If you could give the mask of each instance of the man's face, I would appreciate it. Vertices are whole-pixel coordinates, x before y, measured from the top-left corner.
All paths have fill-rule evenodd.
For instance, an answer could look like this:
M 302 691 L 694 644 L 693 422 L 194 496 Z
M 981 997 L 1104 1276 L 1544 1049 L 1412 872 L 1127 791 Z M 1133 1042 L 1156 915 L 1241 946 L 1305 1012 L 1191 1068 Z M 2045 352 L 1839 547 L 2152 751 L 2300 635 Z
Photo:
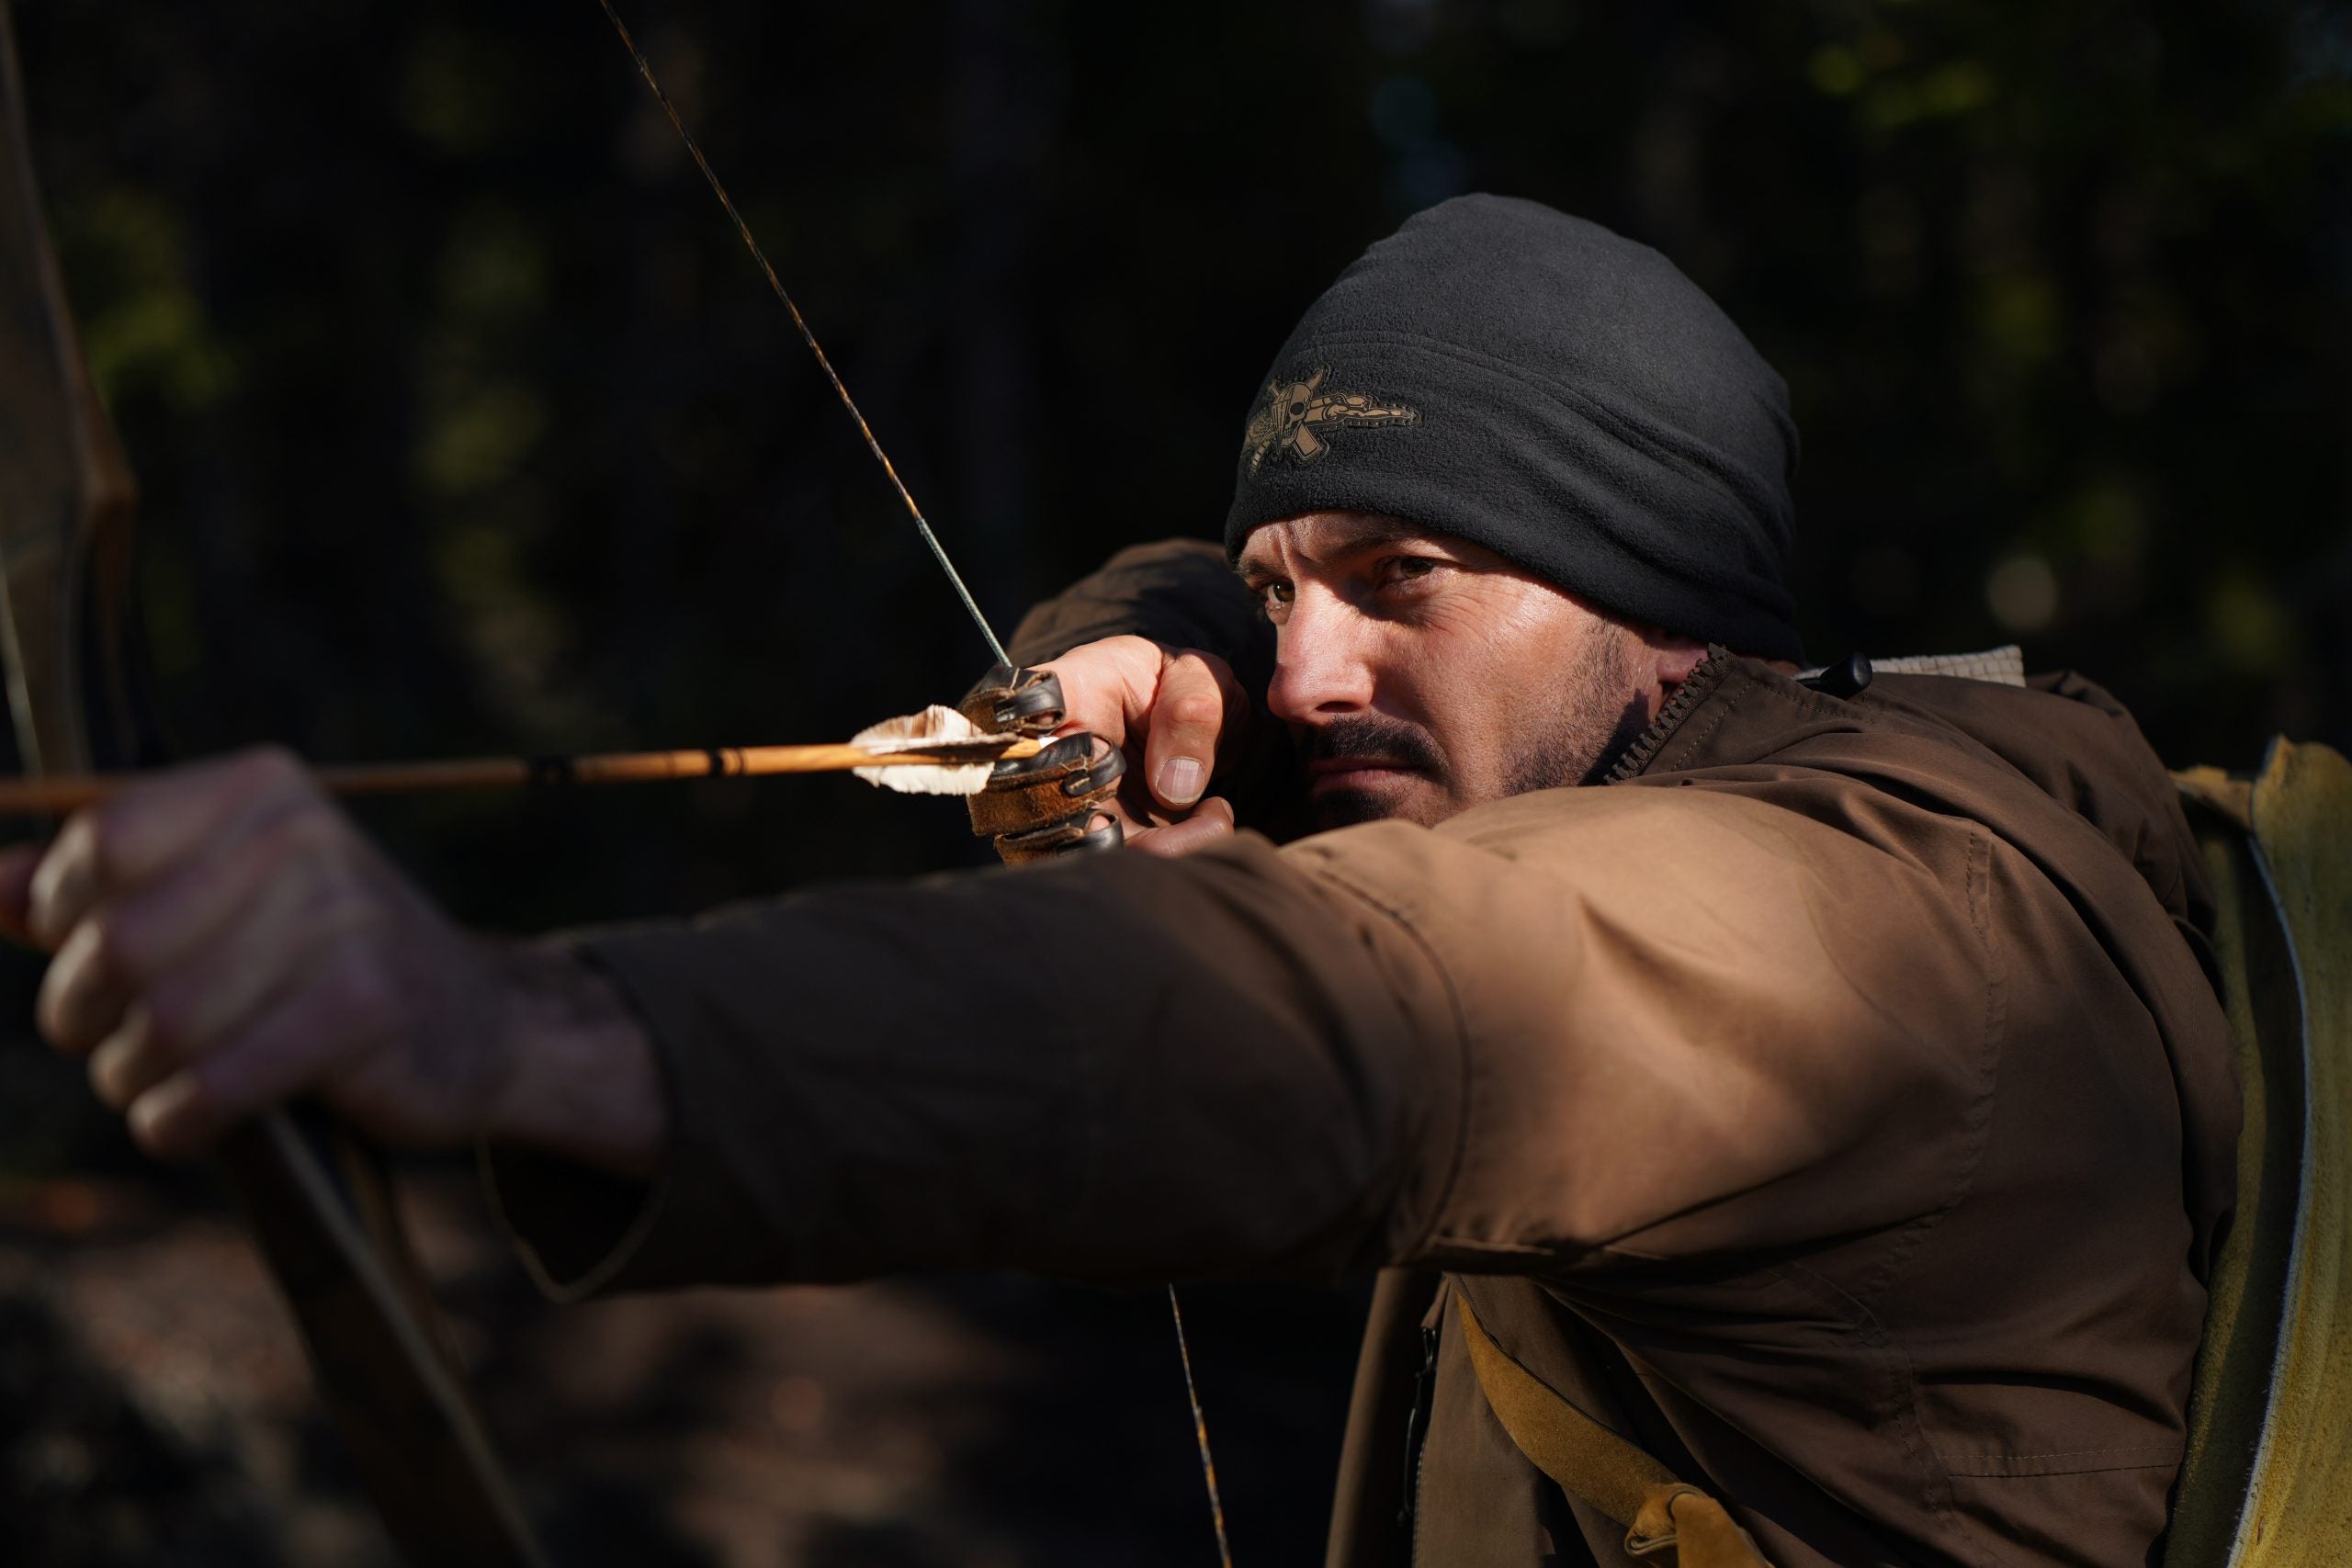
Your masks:
M 1321 827 L 1393 817 L 1430 826 L 1471 807 L 1528 791 L 1582 782 L 1651 721 L 1658 688 L 1650 653 L 1660 639 L 1647 637 L 1483 548 L 1382 514 L 1338 512 L 1306 514 L 1259 527 L 1244 544 L 1238 570 L 1277 627 L 1279 654 L 1268 698 L 1272 712 L 1289 725 L 1307 767 L 1312 811 Z

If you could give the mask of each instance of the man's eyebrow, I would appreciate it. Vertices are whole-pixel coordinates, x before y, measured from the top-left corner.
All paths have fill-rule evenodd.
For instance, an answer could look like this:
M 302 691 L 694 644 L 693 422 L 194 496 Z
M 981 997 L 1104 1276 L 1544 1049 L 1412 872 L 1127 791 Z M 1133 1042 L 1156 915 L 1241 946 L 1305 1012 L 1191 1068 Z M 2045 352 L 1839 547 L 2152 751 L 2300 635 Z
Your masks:
M 1306 542 L 1294 542 L 1295 552 L 1306 563 L 1315 564 L 1404 542 L 1427 541 L 1429 531 L 1404 519 L 1382 518 L 1330 525 Z M 1244 581 L 1278 575 L 1276 567 L 1261 558 L 1245 554 L 1235 561 L 1233 570 Z
M 1326 549 L 1326 554 L 1341 554 L 1379 547 L 1402 541 L 1426 539 L 1426 530 L 1400 519 L 1383 519 L 1340 525 L 1339 537 Z
M 1277 575 L 1277 567 L 1261 554 L 1253 554 L 1246 549 L 1233 560 L 1231 569 L 1245 583 Z

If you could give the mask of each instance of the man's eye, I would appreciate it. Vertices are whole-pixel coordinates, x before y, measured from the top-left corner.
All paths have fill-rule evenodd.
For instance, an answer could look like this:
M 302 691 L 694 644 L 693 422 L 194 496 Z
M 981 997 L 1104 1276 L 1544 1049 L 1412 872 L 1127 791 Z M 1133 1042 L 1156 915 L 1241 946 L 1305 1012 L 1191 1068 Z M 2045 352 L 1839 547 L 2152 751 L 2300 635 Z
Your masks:
M 1379 576 L 1383 585 L 1419 581 L 1428 578 L 1446 563 L 1434 558 L 1416 557 L 1393 557 L 1382 561 Z
M 1290 604 L 1295 594 L 1294 587 L 1286 582 L 1270 581 L 1261 583 L 1253 588 L 1252 592 L 1261 607 L 1271 614 Z

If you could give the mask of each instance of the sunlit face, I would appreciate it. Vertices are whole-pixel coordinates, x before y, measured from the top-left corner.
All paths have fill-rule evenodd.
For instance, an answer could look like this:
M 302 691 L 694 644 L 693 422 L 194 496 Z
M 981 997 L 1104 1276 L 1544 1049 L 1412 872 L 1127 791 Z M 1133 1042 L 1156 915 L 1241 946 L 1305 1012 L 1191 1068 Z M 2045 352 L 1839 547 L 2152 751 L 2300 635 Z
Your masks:
M 1268 695 L 1271 710 L 1289 726 L 1306 766 L 1313 815 L 1322 827 L 1394 817 L 1430 826 L 1474 806 L 1532 790 L 1583 782 L 1651 721 L 1659 693 L 1652 654 L 1662 639 L 1645 636 L 1482 547 L 1384 515 L 1332 511 L 1266 524 L 1247 538 L 1238 567 L 1278 630 L 1278 660 Z

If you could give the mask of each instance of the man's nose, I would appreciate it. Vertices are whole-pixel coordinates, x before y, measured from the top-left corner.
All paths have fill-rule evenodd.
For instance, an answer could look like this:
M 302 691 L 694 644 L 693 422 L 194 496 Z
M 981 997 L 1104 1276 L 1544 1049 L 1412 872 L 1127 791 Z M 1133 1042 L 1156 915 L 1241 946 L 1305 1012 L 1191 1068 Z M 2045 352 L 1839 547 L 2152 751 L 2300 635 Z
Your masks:
M 1376 683 L 1374 660 L 1364 616 L 1336 598 L 1319 593 L 1300 592 L 1278 631 L 1276 665 L 1268 690 L 1268 706 L 1275 717 L 1293 724 L 1361 711 L 1371 706 Z

